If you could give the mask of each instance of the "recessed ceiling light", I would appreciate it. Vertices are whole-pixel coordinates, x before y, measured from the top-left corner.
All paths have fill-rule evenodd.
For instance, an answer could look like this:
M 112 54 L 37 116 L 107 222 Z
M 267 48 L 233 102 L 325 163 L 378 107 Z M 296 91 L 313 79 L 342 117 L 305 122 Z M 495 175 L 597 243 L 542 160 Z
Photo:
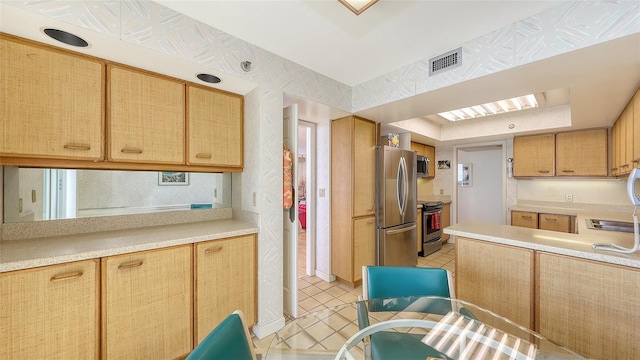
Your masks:
M 449 111 L 437 114 L 450 121 L 455 121 L 481 117 L 491 115 L 534 108 L 539 106 L 538 98 L 543 99 L 543 94 L 538 94 L 536 95 L 531 94 L 512 98 L 468 107 Z
M 54 39 L 61 42 L 71 46 L 80 47 L 88 47 L 89 43 L 85 40 L 75 35 L 65 31 L 51 28 L 46 28 L 42 30 L 45 34 Z
M 197 78 L 201 80 L 202 81 L 209 83 L 220 83 L 221 81 L 222 80 L 218 77 L 210 74 L 203 73 L 199 73 L 201 74 L 197 74 Z

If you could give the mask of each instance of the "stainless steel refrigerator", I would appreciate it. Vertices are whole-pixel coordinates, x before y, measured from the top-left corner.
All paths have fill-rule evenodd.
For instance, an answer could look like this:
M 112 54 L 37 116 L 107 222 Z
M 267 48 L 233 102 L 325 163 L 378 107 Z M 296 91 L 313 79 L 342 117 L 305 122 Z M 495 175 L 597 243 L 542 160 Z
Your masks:
M 376 151 L 376 220 L 377 226 L 376 247 L 377 265 L 390 266 L 417 266 L 417 236 L 416 221 L 417 211 L 416 188 L 417 173 L 416 168 L 416 153 L 411 151 L 387 146 L 377 146 Z

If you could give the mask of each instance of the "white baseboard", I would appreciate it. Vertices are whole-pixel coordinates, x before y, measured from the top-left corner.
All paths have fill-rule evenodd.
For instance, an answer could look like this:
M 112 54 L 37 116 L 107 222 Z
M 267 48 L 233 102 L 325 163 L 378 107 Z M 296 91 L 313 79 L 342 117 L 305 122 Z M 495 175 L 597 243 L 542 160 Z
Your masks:
M 334 275 L 327 273 L 324 272 L 318 269 L 316 269 L 316 274 L 315 276 L 320 278 L 325 281 L 330 282 L 332 282 L 336 280 L 336 278 Z
M 284 315 L 276 320 L 271 322 L 267 324 L 263 324 L 257 323 L 252 329 L 253 333 L 259 338 L 257 339 L 262 339 L 276 332 L 281 329 L 285 326 L 285 320 Z

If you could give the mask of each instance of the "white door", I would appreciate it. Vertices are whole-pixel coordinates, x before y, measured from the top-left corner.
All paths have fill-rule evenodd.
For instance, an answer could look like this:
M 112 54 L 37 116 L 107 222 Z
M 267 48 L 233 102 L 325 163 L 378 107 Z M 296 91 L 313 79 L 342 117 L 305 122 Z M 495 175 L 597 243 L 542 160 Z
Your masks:
M 298 232 L 298 195 L 296 191 L 298 180 L 297 162 L 298 136 L 298 128 L 297 105 L 295 104 L 283 109 L 283 141 L 285 145 L 291 152 L 293 163 L 292 170 L 293 206 L 289 209 L 284 209 L 283 216 L 283 287 L 284 311 L 291 316 L 296 318 L 298 301 L 297 292 L 297 272 Z

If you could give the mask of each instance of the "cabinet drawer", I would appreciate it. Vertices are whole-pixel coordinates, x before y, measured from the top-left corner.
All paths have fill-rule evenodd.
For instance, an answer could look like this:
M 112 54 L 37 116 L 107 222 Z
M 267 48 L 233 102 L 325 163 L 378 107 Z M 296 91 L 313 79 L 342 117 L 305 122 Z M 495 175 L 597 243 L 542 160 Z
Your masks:
M 516 226 L 532 228 L 538 228 L 538 213 L 529 212 L 511 211 L 511 225 Z
M 548 214 L 542 213 L 539 216 L 539 229 L 545 230 L 549 230 L 569 233 L 571 229 L 571 217 L 568 215 Z

